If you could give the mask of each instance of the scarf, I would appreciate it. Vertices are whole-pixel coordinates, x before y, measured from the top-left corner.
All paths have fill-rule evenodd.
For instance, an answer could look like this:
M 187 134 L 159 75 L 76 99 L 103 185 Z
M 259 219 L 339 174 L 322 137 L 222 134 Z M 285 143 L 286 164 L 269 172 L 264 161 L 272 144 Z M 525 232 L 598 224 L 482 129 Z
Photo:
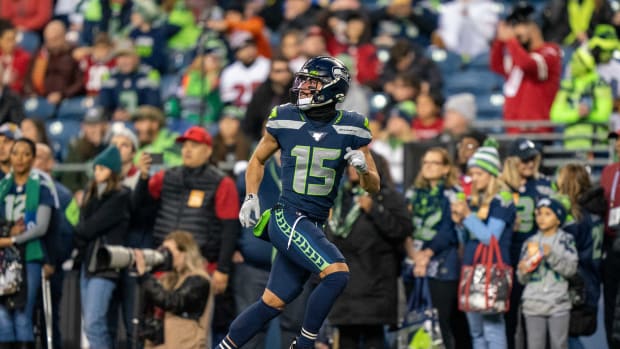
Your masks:
M 360 206 L 355 198 L 360 195 L 364 195 L 365 191 L 360 187 L 355 187 L 351 189 L 350 184 L 340 185 L 334 205 L 333 213 L 329 219 L 328 223 L 333 235 L 340 238 L 345 239 L 348 237 L 351 232 L 353 224 L 359 217 L 361 213 L 361 209 Z M 343 207 L 345 192 L 348 192 L 350 189 L 353 195 L 352 203 L 354 203 L 345 215 L 343 211 Z
M 41 182 L 39 176 L 35 171 L 31 171 L 25 186 L 26 200 L 25 204 L 24 221 L 27 228 L 35 224 L 36 224 L 36 216 L 39 203 Z M 42 245 L 40 239 L 35 239 L 26 243 L 25 252 L 25 262 L 42 260 L 44 256 Z M 14 182 L 13 173 L 11 172 L 0 181 L 0 202 L 4 202 L 7 195 Z M 6 217 L 13 221 L 14 217 Z

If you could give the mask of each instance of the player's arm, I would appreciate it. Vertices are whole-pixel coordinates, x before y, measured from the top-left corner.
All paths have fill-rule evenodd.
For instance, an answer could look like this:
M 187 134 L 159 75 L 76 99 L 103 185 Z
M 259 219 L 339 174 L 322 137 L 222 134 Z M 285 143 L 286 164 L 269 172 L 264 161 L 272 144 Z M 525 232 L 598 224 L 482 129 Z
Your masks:
M 380 189 L 380 178 L 377 171 L 376 166 L 372 157 L 369 150 L 368 146 L 364 146 L 358 149 L 363 153 L 366 163 L 367 171 L 359 173 L 360 179 L 360 184 L 364 190 L 372 194 L 378 193 Z
M 266 162 L 279 148 L 279 144 L 275 138 L 268 132 L 265 132 L 264 135 L 259 142 L 252 156 L 249 161 L 246 171 L 246 193 L 251 194 L 257 194 L 261 182 L 264 174 L 264 167 Z

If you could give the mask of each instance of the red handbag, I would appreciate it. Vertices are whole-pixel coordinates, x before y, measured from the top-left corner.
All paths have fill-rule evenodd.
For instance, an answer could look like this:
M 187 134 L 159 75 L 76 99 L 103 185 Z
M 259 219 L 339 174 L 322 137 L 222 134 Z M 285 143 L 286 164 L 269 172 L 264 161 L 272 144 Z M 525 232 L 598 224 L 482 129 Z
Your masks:
M 513 268 L 503 262 L 498 241 L 493 235 L 488 246 L 480 243 L 476 250 L 472 265 L 466 265 L 461 268 L 461 275 L 459 283 L 458 303 L 460 311 L 469 312 L 492 313 L 500 313 L 507 312 L 510 307 L 510 297 L 513 281 Z

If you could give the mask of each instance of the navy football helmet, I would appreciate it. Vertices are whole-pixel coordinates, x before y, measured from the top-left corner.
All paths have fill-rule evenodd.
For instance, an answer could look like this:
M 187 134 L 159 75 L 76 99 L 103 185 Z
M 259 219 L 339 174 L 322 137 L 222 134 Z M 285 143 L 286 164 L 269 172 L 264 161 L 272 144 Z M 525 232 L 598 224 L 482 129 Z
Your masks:
M 305 110 L 326 105 L 332 103 L 339 103 L 343 101 L 349 88 L 350 80 L 350 75 L 348 70 L 344 64 L 336 58 L 325 56 L 318 56 L 309 59 L 295 75 L 295 80 L 291 89 L 292 97 L 296 97 L 296 104 L 300 109 Z M 317 82 L 321 82 L 321 86 L 317 88 Z

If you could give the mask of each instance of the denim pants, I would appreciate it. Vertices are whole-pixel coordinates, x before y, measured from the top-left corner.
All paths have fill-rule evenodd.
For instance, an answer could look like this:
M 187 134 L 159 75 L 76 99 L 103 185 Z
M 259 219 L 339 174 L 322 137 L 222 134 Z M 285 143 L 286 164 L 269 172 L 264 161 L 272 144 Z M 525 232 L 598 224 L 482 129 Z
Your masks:
M 82 307 L 83 325 L 85 333 L 90 345 L 90 349 L 108 349 L 113 347 L 113 341 L 108 324 L 108 313 L 111 301 L 112 295 L 116 287 L 116 282 L 109 279 L 94 277 L 85 277 L 85 270 L 82 270 L 80 284 Z
M 40 294 L 41 282 L 41 276 L 42 264 L 34 262 L 32 263 L 26 263 L 27 293 L 27 302 L 23 309 L 10 310 L 3 306 L 0 306 L 0 342 L 34 342 L 33 325 L 33 312 L 37 299 Z
M 485 314 L 470 312 L 466 313 L 468 321 L 474 349 L 506 349 L 507 345 L 505 329 L 505 325 L 504 314 Z

